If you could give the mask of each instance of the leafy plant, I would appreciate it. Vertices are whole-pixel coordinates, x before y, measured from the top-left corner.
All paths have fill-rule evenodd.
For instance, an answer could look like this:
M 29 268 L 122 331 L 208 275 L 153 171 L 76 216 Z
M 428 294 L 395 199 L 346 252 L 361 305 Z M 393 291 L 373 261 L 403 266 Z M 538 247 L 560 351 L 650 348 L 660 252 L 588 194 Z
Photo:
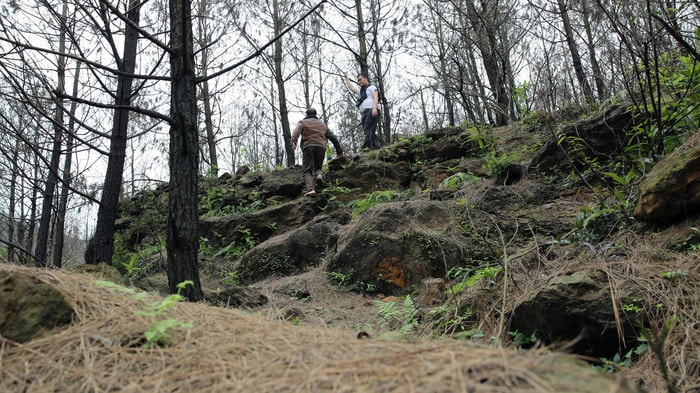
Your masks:
M 231 287 L 235 287 L 239 285 L 240 283 L 240 279 L 237 271 L 232 271 L 228 272 L 221 272 L 221 273 L 223 277 L 222 284 L 225 286 Z
M 520 349 L 524 347 L 529 347 L 537 343 L 538 340 L 536 336 L 536 331 L 533 331 L 529 336 L 522 333 L 517 330 L 515 332 L 511 331 L 507 333 L 512 337 L 512 343 L 516 349 Z
M 611 374 L 619 372 L 623 368 L 631 366 L 634 356 L 638 356 L 643 354 L 647 352 L 650 346 L 646 343 L 643 343 L 638 346 L 634 348 L 629 351 L 623 356 L 618 353 L 615 354 L 612 359 L 604 358 L 600 358 L 602 365 L 599 367 L 607 374 Z
M 393 190 L 378 190 L 366 195 L 363 199 L 358 199 L 349 203 L 349 207 L 353 208 L 352 216 L 353 218 L 365 211 L 378 204 L 409 198 L 413 194 L 410 190 L 400 193 Z
M 668 271 L 660 273 L 660 277 L 668 280 L 672 280 L 680 277 L 684 277 L 688 275 L 688 272 L 680 269 L 673 271 Z
M 611 188 L 620 209 L 623 213 L 627 215 L 632 206 L 636 205 L 636 199 L 632 196 L 634 193 L 634 188 L 632 187 L 635 181 L 640 177 L 639 173 L 636 169 L 632 168 L 623 176 L 620 175 L 614 172 L 602 172 L 602 174 L 613 180 L 616 186 Z
M 177 293 L 169 295 L 161 300 L 148 304 L 145 309 L 135 311 L 134 314 L 140 316 L 145 316 L 151 319 L 151 324 L 149 329 L 144 332 L 144 347 L 151 348 L 170 344 L 171 337 L 170 330 L 174 328 L 190 328 L 192 325 L 176 318 L 167 317 L 163 318 L 164 314 L 186 298 L 181 295 L 181 291 L 189 285 L 194 285 L 193 281 L 187 280 L 177 285 Z M 144 300 L 146 297 L 146 293 L 122 286 L 109 281 L 95 281 L 96 285 L 129 294 L 138 300 Z
M 449 177 L 442 181 L 441 188 L 448 190 L 456 190 L 462 188 L 465 184 L 478 182 L 480 179 L 474 175 L 462 172 L 458 172 Z
M 477 270 L 472 275 L 472 270 L 463 268 L 451 271 L 450 274 L 458 276 L 456 277 L 461 277 L 461 281 L 449 288 L 447 293 L 454 294 L 459 294 L 463 292 L 467 289 L 473 287 L 483 279 L 487 280 L 489 284 L 495 284 L 497 281 L 499 276 L 503 271 L 503 267 L 499 266 L 495 267 L 488 265 Z
M 399 332 L 403 334 L 407 334 L 419 325 L 419 311 L 410 296 L 406 296 L 400 307 L 399 302 L 378 300 L 374 302 L 378 315 L 381 319 L 382 328 L 388 328 L 392 329 L 399 327 Z
M 497 177 L 507 166 L 520 160 L 520 156 L 518 152 L 507 153 L 501 153 L 500 155 L 495 151 L 490 151 L 485 158 L 486 162 L 482 166 L 483 169 L 487 170 L 489 174 L 493 177 Z
M 488 127 L 482 126 L 473 126 L 463 121 L 462 128 L 470 131 L 469 139 L 477 144 L 479 151 L 484 152 L 492 150 L 495 146 L 496 140 L 493 135 L 492 129 Z
M 377 287 L 376 284 L 364 282 L 353 282 L 351 275 L 346 274 L 339 272 L 329 272 L 331 279 L 340 287 L 344 290 L 349 291 L 356 291 L 366 293 L 373 293 L 377 291 Z
M 458 303 L 454 308 L 444 304 L 430 310 L 427 314 L 434 319 L 434 324 L 440 333 L 440 335 L 450 335 L 458 339 L 466 339 L 483 337 L 483 333 L 480 335 L 474 324 L 472 308 L 466 308 L 461 311 Z
M 127 263 L 122 263 L 122 264 L 126 270 L 128 278 L 129 277 L 131 277 L 142 270 L 142 269 L 134 265 L 136 264 L 136 258 L 130 258 L 129 262 Z
M 321 193 L 326 197 L 327 203 L 322 209 L 333 209 L 345 207 L 345 204 L 337 197 L 340 195 L 347 194 L 361 190 L 358 188 L 353 189 L 340 185 L 340 181 L 336 179 L 335 183 L 331 183 L 322 189 Z
M 232 242 L 217 251 L 213 256 L 215 258 L 225 258 L 229 260 L 233 260 L 238 258 L 257 244 L 257 239 L 253 235 L 251 229 L 246 227 L 240 226 L 237 231 L 242 235 L 241 239 Z
M 145 310 L 137 311 L 134 314 L 146 316 L 153 318 L 150 329 L 144 332 L 144 336 L 146 340 L 144 347 L 149 348 L 160 346 L 169 345 L 171 338 L 169 331 L 173 328 L 179 327 L 182 328 L 190 328 L 192 325 L 176 318 L 161 318 L 166 311 L 172 308 L 185 299 L 180 292 L 189 285 L 194 285 L 193 281 L 187 280 L 177 285 L 177 293 L 168 295 L 162 301 L 151 303 Z
M 592 205 L 582 208 L 578 215 L 575 223 L 576 229 L 574 233 L 574 239 L 583 242 L 593 242 L 600 241 L 620 231 L 630 219 L 626 216 L 624 216 L 625 210 L 609 207 L 595 207 Z
M 533 88 L 529 81 L 525 80 L 520 85 L 516 86 L 513 93 L 513 97 L 520 116 L 521 117 L 527 113 L 532 105 L 532 101 L 530 97 L 530 93 L 532 92 Z
M 233 210 L 233 206 L 227 205 L 225 203 L 226 198 L 229 191 L 221 187 L 209 187 L 205 189 L 205 194 L 200 199 L 199 206 L 201 217 L 207 217 L 225 214 Z
M 200 237 L 199 242 L 199 253 L 203 254 L 204 255 L 209 255 L 213 254 L 213 248 L 208 238 L 204 237 Z
M 623 310 L 629 312 L 638 313 L 642 311 L 643 310 L 640 306 L 633 304 L 623 304 L 622 307 Z
M 690 227 L 690 233 L 684 237 L 681 241 L 673 245 L 673 249 L 680 251 L 700 251 L 700 230 L 695 227 Z
M 630 151 L 640 158 L 644 157 L 651 157 L 652 161 L 676 148 L 681 143 L 681 137 L 690 130 L 694 130 L 700 127 L 700 106 L 696 104 L 700 99 L 700 64 L 693 58 L 686 54 L 675 52 L 669 52 L 662 55 L 658 62 L 657 78 L 651 83 L 658 83 L 658 86 L 651 86 L 643 83 L 641 87 L 645 89 L 658 89 L 666 93 L 657 97 L 657 102 L 645 104 L 641 109 L 652 115 L 637 128 L 633 137 Z M 641 158 L 640 163 L 649 163 Z
M 344 287 L 349 287 L 351 282 L 351 279 L 349 275 L 344 274 L 340 272 L 331 272 L 327 273 L 329 274 L 332 280 L 336 282 L 339 286 Z
M 130 278 L 134 278 L 146 275 L 159 268 L 161 260 L 161 253 L 165 248 L 164 239 L 158 238 L 154 238 L 158 242 L 153 244 L 143 246 L 133 251 L 129 251 L 125 246 L 122 236 L 115 236 L 115 250 L 113 258 L 113 264 L 119 270 L 121 274 Z

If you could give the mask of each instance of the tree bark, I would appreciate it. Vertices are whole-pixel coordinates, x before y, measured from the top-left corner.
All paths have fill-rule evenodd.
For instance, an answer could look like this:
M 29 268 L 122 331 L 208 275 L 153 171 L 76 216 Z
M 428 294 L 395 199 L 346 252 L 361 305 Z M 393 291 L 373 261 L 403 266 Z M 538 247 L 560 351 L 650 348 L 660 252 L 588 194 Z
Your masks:
M 592 71 L 593 71 L 596 88 L 599 101 L 604 101 L 607 97 L 605 82 L 603 78 L 603 74 L 599 64 L 595 48 L 595 45 L 590 20 L 590 11 L 586 0 L 581 1 L 582 7 L 584 26 L 588 42 L 587 42 Z
M 39 193 L 40 193 L 39 187 L 32 187 L 32 194 L 30 198 L 30 202 L 29 223 L 26 234 L 26 250 L 32 250 L 34 243 L 37 222 L 38 208 L 37 202 Z M 34 179 L 39 179 L 39 171 L 40 165 L 39 160 L 35 155 L 34 160 Z M 28 264 L 29 256 L 24 254 L 21 258 L 23 264 Z M 24 231 L 20 231 L 21 234 Z M 35 261 L 37 261 L 35 256 Z
M 168 280 L 169 288 L 172 293 L 177 293 L 179 284 L 190 280 L 193 284 L 187 286 L 179 292 L 190 301 L 199 301 L 203 300 L 198 268 L 198 253 L 199 247 L 198 228 L 199 224 L 198 209 L 198 192 L 199 164 L 196 83 L 190 1 L 184 0 L 169 0 L 171 50 L 170 51 L 171 80 L 170 137 L 169 157 L 170 177 L 167 225 L 166 229 L 168 264 Z
M 450 68 L 448 65 L 448 59 L 449 59 L 443 26 L 442 19 L 433 13 L 432 18 L 434 20 L 436 45 L 438 52 L 439 75 L 442 86 L 445 103 L 445 109 L 447 113 L 449 126 L 456 126 L 456 121 L 453 100 L 452 96 L 453 92 L 452 83 L 450 79 Z
M 355 5 L 357 20 L 358 37 L 359 45 L 359 50 L 356 54 L 356 59 L 360 67 L 360 72 L 364 73 L 369 75 L 368 54 L 366 33 L 362 9 L 362 0 L 355 0 Z
M 65 240 L 65 217 L 67 213 L 68 199 L 70 191 L 70 186 L 72 182 L 72 160 L 74 144 L 75 116 L 77 108 L 77 104 L 73 102 L 70 109 L 70 115 L 66 144 L 66 151 L 64 163 L 62 187 L 59 196 L 59 203 L 57 213 L 53 258 L 53 267 L 62 267 L 62 259 Z M 73 89 L 73 97 L 78 95 L 80 68 L 80 62 L 76 67 Z
M 65 52 L 65 29 L 62 29 L 59 35 L 59 52 L 57 72 L 57 86 L 56 91 L 60 93 L 55 96 L 56 104 L 54 122 L 54 129 L 53 144 L 48 172 L 43 194 L 42 209 L 41 213 L 35 253 L 35 264 L 40 267 L 46 266 L 49 244 L 49 235 L 51 223 L 51 217 L 53 209 L 53 200 L 58 179 L 58 174 L 63 136 L 64 119 L 63 106 L 64 100 L 63 98 L 65 86 L 65 67 L 66 63 Z
M 586 77 L 581 58 L 575 40 L 574 34 L 569 16 L 567 7 L 564 0 L 557 0 L 560 13 L 562 20 L 567 43 L 572 59 L 573 65 L 578 82 L 583 92 L 586 102 L 593 103 L 594 99 L 591 87 Z
M 287 167 L 293 167 L 295 163 L 294 151 L 291 147 L 291 130 L 289 121 L 286 94 L 282 66 L 283 55 L 282 38 L 280 37 L 274 44 L 274 68 L 275 80 L 278 92 L 278 97 L 280 116 L 284 146 L 287 158 Z M 277 37 L 281 35 L 283 29 L 278 0 L 273 0 L 273 12 L 274 36 Z
M 129 120 L 133 77 L 129 76 L 134 73 L 136 62 L 136 53 L 139 33 L 131 24 L 127 23 L 124 44 L 124 53 L 123 60 L 118 62 L 119 69 L 125 73 L 118 76 L 116 98 L 116 106 L 110 143 L 110 152 L 97 219 L 95 234 L 85 254 L 85 263 L 92 264 L 104 262 L 111 266 L 114 250 L 114 224 L 116 219 L 121 191 L 126 153 Z M 140 15 L 140 6 L 138 0 L 130 0 L 127 18 L 138 26 Z
M 201 43 L 201 64 L 203 81 L 201 86 L 202 94 L 202 98 L 204 109 L 204 121 L 206 133 L 206 139 L 208 150 L 208 155 L 210 167 L 209 175 L 213 177 L 218 177 L 219 164 L 218 164 L 216 140 L 214 132 L 213 122 L 212 118 L 213 114 L 211 104 L 211 98 L 209 88 L 208 78 L 206 78 L 209 64 L 209 50 L 208 46 L 211 40 L 206 30 L 205 25 L 205 17 L 208 13 L 207 5 L 209 0 L 198 0 L 198 12 L 201 17 L 198 24 Z
M 10 264 L 16 262 L 14 257 L 16 251 L 13 245 L 16 241 L 20 245 L 19 238 L 21 233 L 15 224 L 16 216 L 16 190 L 18 186 L 19 160 L 20 143 L 17 139 L 15 146 L 16 147 L 12 153 L 12 168 L 9 187 L 10 187 L 9 194 L 8 219 L 8 238 L 9 242 L 7 250 L 7 259 Z
M 487 76 L 495 104 L 495 125 L 500 126 L 508 124 L 511 118 L 513 100 L 509 84 L 510 76 L 506 74 L 510 71 L 508 51 L 503 49 L 505 32 L 501 32 L 500 41 L 498 34 L 498 29 L 506 29 L 507 26 L 500 26 L 499 13 L 498 4 L 486 1 L 481 3 L 481 8 L 477 9 L 475 2 L 471 1 L 467 5 L 467 16 L 476 34 L 475 43 L 481 54 L 483 66 Z

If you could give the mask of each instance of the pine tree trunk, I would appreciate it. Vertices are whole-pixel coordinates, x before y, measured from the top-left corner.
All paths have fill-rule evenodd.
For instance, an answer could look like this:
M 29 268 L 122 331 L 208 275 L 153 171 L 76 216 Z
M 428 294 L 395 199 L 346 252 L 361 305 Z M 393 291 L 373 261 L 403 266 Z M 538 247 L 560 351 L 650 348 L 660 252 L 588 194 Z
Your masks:
M 190 301 L 199 301 L 203 300 L 198 268 L 198 252 L 199 248 L 198 227 L 199 223 L 198 203 L 199 153 L 195 70 L 190 2 L 186 0 L 170 0 L 169 5 L 170 9 L 171 47 L 170 57 L 171 73 L 171 97 L 170 154 L 169 159 L 170 175 L 167 225 L 166 229 L 168 264 L 168 280 L 169 288 L 172 293 L 178 293 L 178 285 L 186 281 L 192 281 L 194 285 L 186 286 L 180 293 Z
M 121 192 L 127 143 L 129 116 L 128 108 L 131 104 L 132 86 L 133 79 L 130 75 L 135 71 L 137 45 L 139 33 L 132 25 L 126 23 L 126 38 L 124 42 L 124 50 L 123 63 L 118 67 L 125 73 L 118 77 L 117 86 L 116 106 L 110 143 L 110 153 L 97 220 L 95 234 L 85 254 L 86 263 L 93 264 L 104 262 L 111 266 L 114 250 L 114 225 L 118 210 L 118 204 Z M 127 16 L 136 26 L 139 22 L 140 10 L 137 0 L 130 0 L 130 11 Z

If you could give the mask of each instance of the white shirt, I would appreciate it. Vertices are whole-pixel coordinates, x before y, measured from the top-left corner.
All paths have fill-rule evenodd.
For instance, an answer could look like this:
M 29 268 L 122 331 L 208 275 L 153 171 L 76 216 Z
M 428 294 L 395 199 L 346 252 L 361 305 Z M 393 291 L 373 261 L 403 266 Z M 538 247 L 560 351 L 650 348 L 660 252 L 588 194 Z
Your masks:
M 359 110 L 362 111 L 366 109 L 372 109 L 374 104 L 374 99 L 373 92 L 378 89 L 373 84 L 369 84 L 366 89 L 366 93 L 367 97 L 364 100 L 360 105 Z M 360 97 L 361 91 L 362 90 L 358 90 L 358 98 Z

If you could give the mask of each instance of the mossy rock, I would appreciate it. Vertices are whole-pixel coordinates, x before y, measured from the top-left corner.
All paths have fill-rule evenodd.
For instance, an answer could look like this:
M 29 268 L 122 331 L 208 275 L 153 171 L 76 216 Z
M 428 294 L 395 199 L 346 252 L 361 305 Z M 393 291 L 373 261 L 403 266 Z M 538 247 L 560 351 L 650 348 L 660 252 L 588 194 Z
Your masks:
M 0 271 L 0 317 L 0 333 L 4 338 L 22 343 L 27 342 L 42 332 L 71 323 L 75 312 L 63 297 L 62 293 L 50 285 L 29 274 L 14 272 Z
M 103 262 L 97 264 L 86 264 L 77 266 L 68 270 L 79 273 L 86 273 L 94 276 L 98 279 L 103 280 L 110 281 L 123 286 L 125 283 L 124 279 L 120 272 L 113 266 L 107 264 Z

